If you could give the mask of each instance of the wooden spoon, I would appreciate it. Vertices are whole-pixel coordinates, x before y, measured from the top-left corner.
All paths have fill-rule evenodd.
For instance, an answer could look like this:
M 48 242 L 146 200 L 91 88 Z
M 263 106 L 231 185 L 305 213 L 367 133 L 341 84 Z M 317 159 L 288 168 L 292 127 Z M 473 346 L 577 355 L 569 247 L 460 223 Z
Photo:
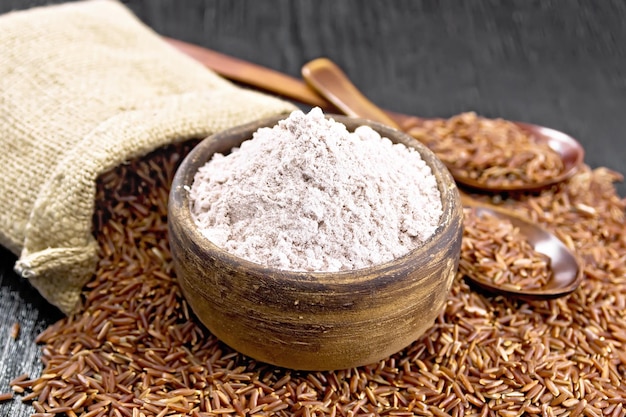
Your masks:
M 465 278 L 475 285 L 490 292 L 512 297 L 530 300 L 544 300 L 558 298 L 569 294 L 576 290 L 583 278 L 582 269 L 574 253 L 554 234 L 534 223 L 530 222 L 507 211 L 493 206 L 477 202 L 466 194 L 461 192 L 462 203 L 467 207 L 472 207 L 478 215 L 489 214 L 504 221 L 509 221 L 514 227 L 518 228 L 520 232 L 537 252 L 547 255 L 550 259 L 550 267 L 552 271 L 552 275 L 548 283 L 540 288 L 526 288 L 516 289 L 498 285 L 491 281 L 479 277 L 466 275 Z
M 325 58 L 319 58 L 304 65 L 302 69 L 303 78 L 319 93 L 347 115 L 370 119 L 397 128 L 402 127 L 386 113 L 365 97 L 358 90 L 339 67 L 331 61 Z M 583 162 L 584 151 L 581 145 L 570 136 L 558 131 L 544 127 L 530 124 L 515 122 L 518 126 L 532 135 L 537 142 L 544 142 L 561 157 L 564 168 L 561 174 L 542 181 L 524 184 L 492 185 L 475 180 L 448 163 L 449 169 L 457 183 L 479 190 L 494 192 L 513 191 L 532 191 L 542 189 L 562 181 L 572 176 Z M 406 124 L 401 128 L 411 134 L 411 129 Z

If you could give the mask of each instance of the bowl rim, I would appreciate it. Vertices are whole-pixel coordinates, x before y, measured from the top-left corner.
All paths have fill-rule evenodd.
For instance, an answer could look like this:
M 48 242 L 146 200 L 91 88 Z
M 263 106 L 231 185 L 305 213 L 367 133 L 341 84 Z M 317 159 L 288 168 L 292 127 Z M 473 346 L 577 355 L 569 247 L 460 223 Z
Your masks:
M 229 152 L 225 151 L 207 151 L 235 135 L 239 144 L 252 138 L 252 134 L 259 128 L 271 127 L 290 115 L 286 114 L 256 120 L 215 133 L 200 141 L 187 155 L 176 170 L 172 183 L 168 205 L 168 224 L 173 215 L 177 215 L 177 221 L 181 222 L 188 239 L 196 246 L 202 248 L 213 257 L 227 264 L 238 264 L 254 275 L 278 278 L 282 281 L 295 283 L 312 282 L 340 287 L 344 285 L 353 288 L 355 284 L 363 284 L 377 280 L 391 280 L 399 273 L 407 268 L 416 269 L 426 264 L 432 250 L 445 235 L 444 231 L 456 226 L 462 228 L 462 215 L 460 194 L 451 174 L 441 160 L 428 148 L 407 134 L 374 121 L 329 113 L 324 113 L 326 117 L 342 123 L 351 131 L 362 125 L 367 125 L 394 143 L 401 143 L 416 150 L 435 176 L 442 203 L 442 213 L 437 228 L 423 244 L 387 262 L 362 268 L 336 271 L 308 271 L 281 269 L 257 263 L 231 253 L 210 241 L 200 230 L 196 225 L 191 215 L 189 196 L 189 190 L 197 169 L 208 161 L 215 152 Z M 415 259 L 423 259 L 425 262 L 407 262 Z M 461 216 L 455 216 L 455 212 L 460 212 Z

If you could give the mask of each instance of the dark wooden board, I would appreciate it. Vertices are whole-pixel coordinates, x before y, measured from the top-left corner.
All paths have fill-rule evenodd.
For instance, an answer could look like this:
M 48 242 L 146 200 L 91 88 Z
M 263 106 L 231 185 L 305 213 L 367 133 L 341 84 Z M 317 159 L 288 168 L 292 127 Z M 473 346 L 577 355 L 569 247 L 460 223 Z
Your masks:
M 593 167 L 604 166 L 626 173 L 626 24 L 626 3 L 621 0 L 595 2 L 587 0 L 443 1 L 275 0 L 126 0 L 126 4 L 145 22 L 161 34 L 199 44 L 297 76 L 303 63 L 318 56 L 326 56 L 336 61 L 366 95 L 384 108 L 424 116 L 447 116 L 472 109 L 483 115 L 537 123 L 565 131 L 578 139 L 587 150 L 586 162 Z M 60 317 L 60 313 L 35 294 L 28 284 L 12 272 L 15 257 L 4 249 L 0 251 L 0 393 L 9 390 L 8 381 L 21 373 L 37 374 L 40 367 L 37 357 L 39 349 L 34 342 L 35 335 Z M 0 404 L 0 416 L 27 416 L 33 410 L 17 401 Z M 0 0 L 0 13 L 52 2 L 48 1 Z M 13 322 L 21 323 L 21 334 L 16 341 L 9 336 Z M 620 195 L 626 195 L 626 184 L 618 184 Z

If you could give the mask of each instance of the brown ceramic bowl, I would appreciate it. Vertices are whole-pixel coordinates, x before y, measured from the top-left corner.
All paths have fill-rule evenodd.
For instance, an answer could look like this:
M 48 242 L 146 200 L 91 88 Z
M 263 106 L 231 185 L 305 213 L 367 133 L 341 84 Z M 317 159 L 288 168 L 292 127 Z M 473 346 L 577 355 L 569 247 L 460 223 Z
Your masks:
M 430 327 L 443 308 L 458 265 L 462 231 L 462 208 L 458 191 L 448 170 L 432 152 L 404 133 L 366 120 L 332 115 L 334 119 L 345 124 L 351 131 L 361 125 L 369 125 L 383 136 L 416 149 L 434 173 L 442 196 L 443 212 L 439 227 L 424 245 L 395 260 L 374 267 L 338 272 L 301 272 L 281 270 L 260 265 L 235 256 L 216 246 L 200 233 L 191 216 L 188 189 L 198 168 L 206 163 L 214 153 L 226 153 L 251 137 L 258 128 L 275 125 L 281 117 L 263 120 L 218 133 L 202 141 L 183 161 L 174 178 L 169 203 L 169 237 L 177 275 L 184 294 L 196 315 L 212 333 L 229 346 L 257 360 L 288 368 L 303 370 L 326 370 L 348 368 L 377 362 L 411 344 Z

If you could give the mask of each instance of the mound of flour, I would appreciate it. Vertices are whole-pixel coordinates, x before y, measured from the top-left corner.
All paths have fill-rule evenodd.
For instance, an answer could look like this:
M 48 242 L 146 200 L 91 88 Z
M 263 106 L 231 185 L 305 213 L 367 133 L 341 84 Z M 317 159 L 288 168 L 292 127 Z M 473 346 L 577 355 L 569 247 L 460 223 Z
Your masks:
M 298 110 L 272 128 L 261 128 L 247 141 L 226 156 L 217 154 L 197 172 L 190 190 L 192 216 L 204 235 L 215 244 L 231 253 L 256 263 L 287 270 L 312 271 L 332 271 L 356 269 L 383 263 L 405 254 L 425 241 L 436 230 L 442 211 L 441 198 L 432 172 L 416 151 L 400 144 L 394 144 L 370 128 L 363 126 L 350 133 L 343 124 L 325 118 L 321 110 L 316 108 L 306 114 Z

